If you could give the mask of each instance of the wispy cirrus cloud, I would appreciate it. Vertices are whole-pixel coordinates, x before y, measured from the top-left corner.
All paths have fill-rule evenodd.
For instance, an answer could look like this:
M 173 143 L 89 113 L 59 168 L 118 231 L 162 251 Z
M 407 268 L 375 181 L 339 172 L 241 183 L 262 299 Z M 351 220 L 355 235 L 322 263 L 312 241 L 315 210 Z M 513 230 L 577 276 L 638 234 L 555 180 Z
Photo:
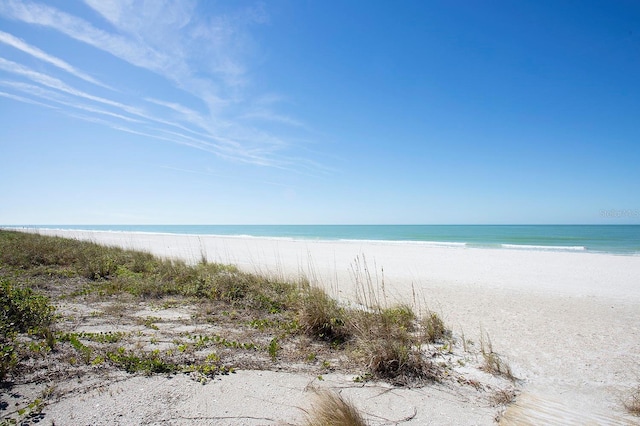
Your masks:
M 118 119 L 134 123 L 142 123 L 142 121 L 134 118 L 84 104 L 73 100 L 61 93 L 46 89 L 42 87 L 26 83 L 13 81 L 0 80 L 0 85 L 23 93 L 39 99 L 63 105 L 87 112 L 110 116 Z M 29 98 L 19 97 L 17 100 L 24 102 L 37 102 Z M 50 106 L 49 104 L 44 104 L 38 101 L 38 104 Z
M 78 70 L 68 63 L 61 59 L 51 55 L 27 43 L 23 40 L 3 31 L 0 31 L 0 42 L 26 53 L 38 59 L 49 63 L 79 78 L 96 85 L 111 89 L 110 87 L 99 81 L 89 75 Z
M 207 103 L 220 101 L 220 96 L 216 93 L 241 84 L 246 69 L 235 56 L 244 51 L 248 41 L 239 28 L 253 21 L 260 22 L 259 14 L 250 8 L 246 15 L 212 17 L 205 20 L 190 20 L 195 2 L 165 1 L 150 2 L 118 0 L 108 2 L 86 0 L 86 4 L 108 21 L 119 33 L 113 33 L 97 28 L 85 20 L 48 6 L 27 1 L 8 0 L 0 4 L 0 14 L 27 23 L 54 29 L 74 39 L 111 54 L 131 64 L 157 73 L 175 82 L 179 87 L 201 96 Z M 196 78 L 193 68 L 198 70 L 197 74 L 207 73 L 218 78 Z
M 104 50 L 135 65 L 154 70 L 161 70 L 169 60 L 167 56 L 148 47 L 141 43 L 131 43 L 128 38 L 107 32 L 96 28 L 84 20 L 49 6 L 28 1 L 8 0 L 0 4 L 0 13 L 4 16 L 30 24 L 52 28 L 72 38 L 90 45 L 101 50 Z
M 123 110 L 128 113 L 146 118 L 151 118 L 137 108 L 125 104 L 101 97 L 90 94 L 72 87 L 57 78 L 51 76 L 31 69 L 23 65 L 5 59 L 0 57 L 0 69 L 12 73 L 25 77 L 37 83 L 68 94 L 77 97 L 100 103 Z
M 267 22 L 268 16 L 260 6 L 241 9 L 231 13 L 212 15 L 200 15 L 197 1 L 169 0 L 148 1 L 128 0 L 85 0 L 85 4 L 103 20 L 99 28 L 94 16 L 81 16 L 29 0 L 6 0 L 0 3 L 0 17 L 55 31 L 99 51 L 106 52 L 126 64 L 151 72 L 165 79 L 166 84 L 186 94 L 178 99 L 163 96 L 166 90 L 135 95 L 116 81 L 103 82 L 78 66 L 8 32 L 0 32 L 0 42 L 19 50 L 51 66 L 51 70 L 37 69 L 0 57 L 0 70 L 32 82 L 29 88 L 24 82 L 4 83 L 35 101 L 49 101 L 75 108 L 74 116 L 134 134 L 163 140 L 209 152 L 227 160 L 272 167 L 296 169 L 306 162 L 286 154 L 296 143 L 279 135 L 270 126 L 275 125 L 301 129 L 305 124 L 277 111 L 278 96 L 257 96 L 249 90 L 250 73 L 247 63 L 254 46 L 248 30 L 250 26 Z M 80 91 L 62 75 L 55 75 L 55 69 L 65 72 L 68 77 L 92 83 L 96 90 L 85 87 Z M 106 87 L 115 89 L 110 91 L 98 90 Z
M 10 99 L 25 103 L 28 103 L 54 109 L 56 109 L 56 107 L 40 102 L 36 101 L 32 99 L 23 97 L 18 95 L 8 93 L 0 91 L 0 96 Z

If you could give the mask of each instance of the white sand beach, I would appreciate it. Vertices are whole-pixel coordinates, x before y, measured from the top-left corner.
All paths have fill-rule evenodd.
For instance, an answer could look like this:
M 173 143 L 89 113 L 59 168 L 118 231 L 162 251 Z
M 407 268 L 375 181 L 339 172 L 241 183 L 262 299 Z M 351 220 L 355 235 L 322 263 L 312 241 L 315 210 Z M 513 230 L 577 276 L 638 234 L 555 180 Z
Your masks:
M 196 263 L 203 255 L 210 261 L 235 264 L 243 270 L 293 277 L 303 276 L 324 287 L 342 301 L 355 301 L 356 282 L 368 269 L 371 280 L 391 302 L 404 302 L 439 313 L 456 334 L 478 343 L 482 332 L 488 334 L 495 350 L 508 360 L 520 382 L 522 392 L 502 417 L 501 424 L 637 424 L 638 420 L 625 412 L 622 402 L 631 388 L 640 384 L 640 256 L 621 256 L 605 254 L 433 246 L 405 243 L 326 241 L 86 231 L 36 230 L 42 234 L 91 240 L 103 244 L 143 250 L 165 257 L 175 257 Z M 301 411 L 265 402 L 275 400 L 297 407 L 305 405 L 301 390 L 313 379 L 273 372 L 261 372 L 271 378 L 254 379 L 251 372 L 243 372 L 236 378 L 225 379 L 224 385 L 231 389 L 233 380 L 245 383 L 234 388 L 244 404 L 226 404 L 234 416 L 243 411 L 263 420 L 237 419 L 227 424 L 278 424 L 299 422 Z M 436 387 L 399 393 L 390 391 L 386 403 L 396 411 L 386 411 L 386 418 L 403 419 L 416 407 L 420 407 L 419 414 L 411 420 L 411 424 L 492 424 L 495 412 L 461 395 L 451 395 Z M 126 405 L 134 393 L 120 388 L 111 401 L 100 401 L 106 395 L 86 396 L 87 403 L 115 405 L 109 409 L 123 410 L 116 401 Z M 183 400 L 190 391 L 194 402 L 199 391 L 183 387 L 175 387 L 172 401 L 186 411 Z M 349 396 L 372 409 L 378 405 L 360 390 L 350 390 Z M 235 398 L 218 387 L 211 398 Z M 193 408 L 192 417 L 209 406 L 200 401 L 201 406 Z M 83 417 L 78 424 L 105 424 Z M 53 410 L 65 410 L 63 403 Z M 175 419 L 172 424 L 188 424 Z M 219 381 L 211 386 L 223 386 Z M 176 386 L 181 379 L 173 379 Z

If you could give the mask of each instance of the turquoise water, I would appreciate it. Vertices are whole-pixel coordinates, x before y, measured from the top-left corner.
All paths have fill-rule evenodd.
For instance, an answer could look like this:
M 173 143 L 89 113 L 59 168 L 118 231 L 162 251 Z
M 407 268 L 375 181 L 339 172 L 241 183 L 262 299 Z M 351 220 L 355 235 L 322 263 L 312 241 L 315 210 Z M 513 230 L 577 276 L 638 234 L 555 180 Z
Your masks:
M 35 228 L 75 229 L 113 231 L 236 236 L 243 236 L 321 240 L 353 240 L 410 242 L 418 244 L 433 245 L 542 250 L 588 252 L 600 252 L 633 255 L 640 255 L 640 225 L 39 225 L 23 227 Z

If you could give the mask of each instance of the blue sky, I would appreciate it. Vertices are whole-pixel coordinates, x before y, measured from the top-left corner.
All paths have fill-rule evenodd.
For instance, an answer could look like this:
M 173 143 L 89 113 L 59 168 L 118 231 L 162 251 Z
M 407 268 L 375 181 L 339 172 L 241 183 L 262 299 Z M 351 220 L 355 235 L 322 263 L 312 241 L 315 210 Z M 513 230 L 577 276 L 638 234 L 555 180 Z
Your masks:
M 640 223 L 640 4 L 635 1 L 415 1 L 389 2 L 335 1 L 169 1 L 101 0 L 67 1 L 1 0 L 0 15 L 0 224 L 278 224 L 425 223 L 429 224 L 524 223 Z M 607 217 L 603 209 L 629 212 Z

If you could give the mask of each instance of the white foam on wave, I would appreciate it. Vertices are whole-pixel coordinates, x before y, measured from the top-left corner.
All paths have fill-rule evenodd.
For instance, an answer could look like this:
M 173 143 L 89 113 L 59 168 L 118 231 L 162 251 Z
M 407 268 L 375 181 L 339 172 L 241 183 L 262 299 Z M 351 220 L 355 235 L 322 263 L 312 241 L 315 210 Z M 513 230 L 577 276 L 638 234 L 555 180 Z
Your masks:
M 406 245 L 430 246 L 441 247 L 466 247 L 468 243 L 462 242 L 452 242 L 430 241 L 399 240 L 381 240 L 359 239 L 338 239 L 339 242 L 360 243 L 383 244 Z
M 533 250 L 552 251 L 585 251 L 587 247 L 581 246 L 552 246 L 530 245 L 506 244 L 501 244 L 501 247 L 507 249 Z
M 251 239 L 274 240 L 295 241 L 298 239 L 294 238 L 285 236 L 262 236 L 258 235 L 238 234 L 201 234 L 201 236 L 206 237 L 224 238 L 245 239 Z

